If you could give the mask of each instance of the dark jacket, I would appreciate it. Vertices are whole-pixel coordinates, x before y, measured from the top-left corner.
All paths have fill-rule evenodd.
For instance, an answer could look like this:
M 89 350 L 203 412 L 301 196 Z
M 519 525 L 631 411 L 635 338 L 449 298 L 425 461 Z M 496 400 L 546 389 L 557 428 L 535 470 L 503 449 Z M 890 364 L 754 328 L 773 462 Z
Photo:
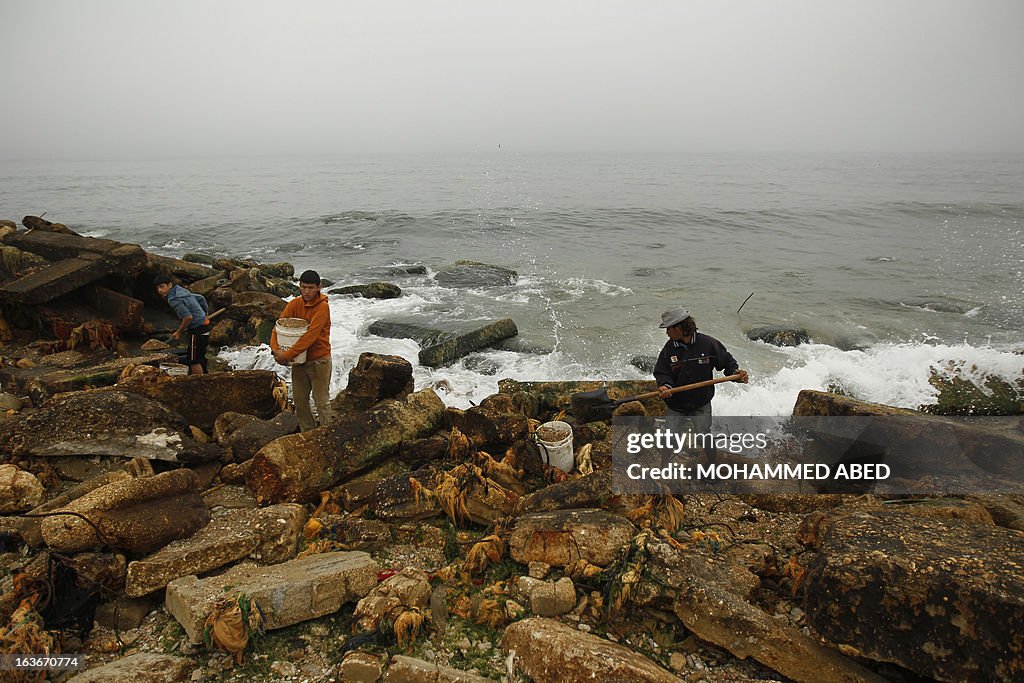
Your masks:
M 693 342 L 689 345 L 670 340 L 666 343 L 658 357 L 653 373 L 658 386 L 676 387 L 712 379 L 713 370 L 721 370 L 727 374 L 734 374 L 738 369 L 738 363 L 721 342 L 710 336 L 697 332 Z M 701 407 L 710 402 L 715 394 L 715 385 L 682 392 L 670 396 L 665 403 L 671 408 L 678 411 L 690 411 Z

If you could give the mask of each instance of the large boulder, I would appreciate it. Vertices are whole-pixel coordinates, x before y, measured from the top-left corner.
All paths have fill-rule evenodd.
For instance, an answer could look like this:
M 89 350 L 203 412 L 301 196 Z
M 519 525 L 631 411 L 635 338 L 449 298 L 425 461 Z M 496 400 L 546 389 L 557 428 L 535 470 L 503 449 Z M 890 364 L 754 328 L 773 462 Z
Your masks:
M 156 653 L 138 652 L 97 667 L 92 668 L 69 679 L 67 683 L 178 683 L 187 679 L 196 666 L 194 660 L 188 658 Z
M 220 450 L 195 441 L 186 421 L 177 413 L 161 403 L 137 394 L 115 390 L 96 390 L 63 393 L 55 396 L 17 425 L 12 438 L 12 453 L 17 456 L 105 455 L 135 457 L 186 462 L 198 462 L 216 458 Z
M 1024 672 L 1024 546 L 1020 532 L 993 526 L 948 519 L 927 518 L 898 511 L 857 512 L 836 517 L 820 535 L 820 548 L 806 575 L 805 609 L 810 626 L 831 641 L 848 647 L 871 659 L 895 663 L 923 676 L 942 681 L 1019 681 Z
M 566 567 L 581 559 L 602 567 L 610 565 L 629 542 L 637 531 L 633 524 L 624 518 L 599 509 L 571 509 L 524 514 L 518 518 L 509 540 L 510 553 L 513 559 L 522 564 L 538 561 L 553 566 Z
M 281 383 L 274 372 L 265 370 L 245 370 L 173 377 L 166 381 L 155 383 L 133 383 L 119 384 L 117 388 L 136 393 L 166 405 L 185 418 L 189 423 L 205 431 L 211 430 L 218 416 L 226 412 L 235 412 L 249 414 L 264 419 L 272 418 L 279 412 L 280 406 L 275 391 Z
M 167 587 L 165 609 L 178 620 L 193 644 L 201 642 L 206 620 L 215 604 L 226 596 L 242 592 L 258 605 L 264 617 L 264 625 L 267 630 L 277 629 L 335 612 L 344 604 L 365 597 L 377 583 L 378 565 L 366 552 L 353 551 L 315 554 L 266 567 L 236 566 L 222 574 L 203 579 L 191 575 L 171 582 Z
M 289 560 L 295 555 L 308 514 L 302 505 L 286 504 L 257 509 L 237 509 L 222 514 L 191 536 L 177 540 L 146 557 L 129 563 L 124 593 L 131 597 L 143 596 L 164 588 L 170 581 L 185 576 L 203 574 L 248 556 L 252 557 L 262 564 L 273 564 Z
M 261 504 L 277 502 L 304 502 L 314 499 L 320 492 L 361 474 L 398 453 L 401 442 L 426 436 L 441 426 L 444 414 L 444 404 L 434 392 L 428 389 L 413 393 L 401 401 L 391 399 L 383 401 L 370 411 L 352 414 L 347 420 L 334 422 L 323 427 L 277 439 L 260 450 L 252 460 L 246 475 L 247 485 Z
M 860 459 L 882 462 L 891 468 L 892 486 L 901 486 L 900 492 L 925 493 L 937 484 L 980 493 L 1020 492 L 1024 487 L 1024 438 L 1014 417 L 984 419 L 944 417 L 862 401 L 846 396 L 804 389 L 798 396 L 793 412 L 794 417 L 811 418 L 866 418 L 862 419 L 810 419 L 799 422 L 814 436 L 814 446 L 824 462 L 834 461 L 837 454 L 844 460 Z
M 56 514 L 43 520 L 41 530 L 43 539 L 49 547 L 64 552 L 75 552 L 102 545 L 137 553 L 150 552 L 174 540 L 191 534 L 209 522 L 210 512 L 198 493 L 198 477 L 191 470 L 179 469 L 156 475 L 112 482 L 88 493 L 51 513 L 74 513 L 66 515 Z
M 930 384 L 939 390 L 934 403 L 922 406 L 922 410 L 939 415 L 1024 415 L 1024 375 L 1018 377 L 1012 383 L 1000 377 L 989 375 L 978 381 L 972 381 L 959 375 L 959 373 L 950 374 L 933 371 L 929 379 Z
M 368 409 L 380 401 L 386 399 L 403 399 L 413 392 L 414 386 L 412 365 L 409 361 L 399 356 L 365 352 L 360 354 L 356 366 L 350 370 L 347 386 L 331 402 L 332 412 L 336 417 L 349 412 Z
M 440 367 L 450 365 L 460 358 L 476 350 L 490 345 L 503 339 L 516 336 L 519 332 L 513 320 L 506 318 L 486 325 L 456 337 L 422 349 L 418 355 L 418 359 L 421 365 L 429 367 Z
M 277 319 L 284 310 L 286 303 L 283 299 L 271 293 L 245 291 L 229 295 L 225 291 L 216 296 L 211 293 L 211 301 L 215 300 L 219 308 L 223 302 L 226 307 L 225 316 L 240 322 L 248 322 L 251 318 L 270 319 Z M 219 288 L 214 292 L 220 292 Z

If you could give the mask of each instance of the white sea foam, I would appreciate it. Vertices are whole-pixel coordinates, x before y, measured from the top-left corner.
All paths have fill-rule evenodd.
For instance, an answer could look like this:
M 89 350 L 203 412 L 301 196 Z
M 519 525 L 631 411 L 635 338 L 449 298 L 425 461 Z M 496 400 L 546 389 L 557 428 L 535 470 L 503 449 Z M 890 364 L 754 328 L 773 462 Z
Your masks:
M 935 402 L 937 391 L 929 382 L 933 370 L 944 375 L 955 374 L 980 386 L 986 376 L 990 375 L 1009 380 L 1019 379 L 1024 371 L 1024 357 L 1010 351 L 977 346 L 917 343 L 877 344 L 865 350 L 844 351 L 828 345 L 810 344 L 782 350 L 790 357 L 785 367 L 765 377 L 758 377 L 755 368 L 749 385 L 727 384 L 719 386 L 714 410 L 721 415 L 789 415 L 801 389 L 826 390 L 837 387 L 849 394 L 863 400 L 912 409 Z
M 929 382 L 932 372 L 954 373 L 981 386 L 985 376 L 992 375 L 1014 381 L 1024 374 L 1024 357 L 1013 350 L 963 344 L 947 345 L 929 341 L 910 343 L 878 343 L 864 350 L 842 350 L 822 343 L 775 350 L 784 355 L 783 366 L 748 367 L 752 377 L 748 385 L 718 384 L 714 408 L 718 415 L 789 415 L 801 389 L 826 390 L 837 387 L 860 399 L 900 407 L 914 408 L 935 402 L 936 390 Z M 430 311 L 440 293 L 451 295 L 451 291 L 432 286 L 408 289 L 400 298 L 384 300 L 331 296 L 333 369 L 331 395 L 343 389 L 361 351 L 397 355 L 412 362 L 416 389 L 433 387 L 447 405 L 466 408 L 497 392 L 500 377 L 526 381 L 549 381 L 595 379 L 645 379 L 651 377 L 629 365 L 597 368 L 561 351 L 540 355 L 486 349 L 445 368 L 426 368 L 418 364 L 419 345 L 413 340 L 380 338 L 366 333 L 371 322 L 380 319 L 397 319 Z M 275 364 L 267 346 L 222 351 L 221 356 L 235 368 L 273 369 L 286 378 L 289 370 Z M 455 308 L 445 308 L 446 316 L 458 316 Z

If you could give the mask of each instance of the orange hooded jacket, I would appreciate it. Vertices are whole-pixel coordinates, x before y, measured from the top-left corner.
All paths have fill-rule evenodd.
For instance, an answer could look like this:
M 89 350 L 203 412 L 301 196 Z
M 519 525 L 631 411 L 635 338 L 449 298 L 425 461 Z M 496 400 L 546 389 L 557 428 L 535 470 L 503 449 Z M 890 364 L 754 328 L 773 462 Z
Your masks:
M 288 302 L 280 317 L 284 318 L 289 317 L 307 319 L 310 324 L 305 334 L 296 341 L 284 354 L 287 360 L 291 362 L 302 350 L 307 350 L 306 361 L 312 361 L 330 356 L 331 351 L 330 340 L 330 334 L 331 324 L 328 297 L 322 293 L 309 305 L 301 296 L 295 298 Z M 280 350 L 275 329 L 271 334 L 270 345 L 275 352 Z

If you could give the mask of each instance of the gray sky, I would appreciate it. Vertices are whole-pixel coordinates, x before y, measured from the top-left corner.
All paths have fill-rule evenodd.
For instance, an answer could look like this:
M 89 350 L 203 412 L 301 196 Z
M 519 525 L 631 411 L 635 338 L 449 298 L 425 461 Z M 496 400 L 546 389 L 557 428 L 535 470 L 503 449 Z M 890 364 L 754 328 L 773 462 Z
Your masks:
M 166 156 L 482 150 L 565 151 L 659 150 L 920 152 L 931 151 L 1024 152 L 1024 3 L 1017 0 L 812 0 L 535 1 L 243 0 L 0 0 L 0 158 L 149 158 Z

